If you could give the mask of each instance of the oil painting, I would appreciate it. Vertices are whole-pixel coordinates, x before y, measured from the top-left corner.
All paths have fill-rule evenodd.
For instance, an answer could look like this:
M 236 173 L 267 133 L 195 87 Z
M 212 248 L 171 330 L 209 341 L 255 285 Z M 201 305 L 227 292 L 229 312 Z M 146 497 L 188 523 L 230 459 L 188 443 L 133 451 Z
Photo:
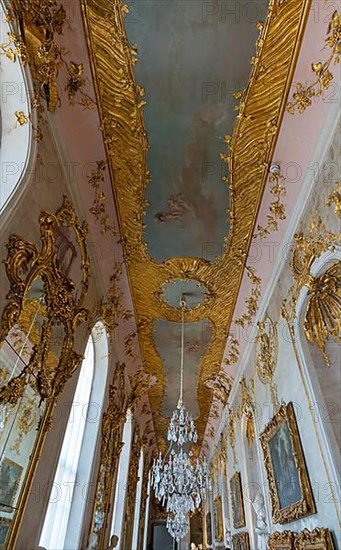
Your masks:
M 269 483 L 273 518 L 274 523 L 286 523 L 300 518 L 315 512 L 315 506 L 298 430 L 293 404 L 281 405 L 278 412 L 269 423 L 261 435 L 261 441 Z
M 242 489 L 240 472 L 236 472 L 232 477 L 230 481 L 231 496 L 233 517 L 233 524 L 234 528 L 240 528 L 245 526 L 245 517 L 244 510 Z

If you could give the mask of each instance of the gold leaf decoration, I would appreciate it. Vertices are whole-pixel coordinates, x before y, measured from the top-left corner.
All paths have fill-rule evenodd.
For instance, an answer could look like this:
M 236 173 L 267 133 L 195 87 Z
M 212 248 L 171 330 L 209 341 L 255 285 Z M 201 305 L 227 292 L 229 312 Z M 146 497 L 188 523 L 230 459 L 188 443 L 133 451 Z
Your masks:
M 284 183 L 285 177 L 279 174 L 272 174 L 269 176 L 269 180 L 273 185 L 271 186 L 270 193 L 276 198 L 270 205 L 270 210 L 271 214 L 267 216 L 268 220 L 266 226 L 258 225 L 256 233 L 254 234 L 254 238 L 258 237 L 263 238 L 269 235 L 271 232 L 278 231 L 278 221 L 286 219 L 285 210 L 285 204 L 281 201 L 286 194 L 286 189 Z
M 317 97 L 323 98 L 325 90 L 329 88 L 330 84 L 334 77 L 330 69 L 332 63 L 339 64 L 340 60 L 341 46 L 341 14 L 336 10 L 333 14 L 327 29 L 326 47 L 330 48 L 331 52 L 327 60 L 323 64 L 321 61 L 312 63 L 311 68 L 315 76 L 315 80 L 310 84 L 305 86 L 299 82 L 296 85 L 296 90 L 293 96 L 293 100 L 288 103 L 287 110 L 290 114 L 295 114 L 296 108 L 299 113 L 303 113 L 308 107 L 312 105 L 312 98 Z
M 116 235 L 116 230 L 114 226 L 109 223 L 109 216 L 106 212 L 105 205 L 106 197 L 101 187 L 104 181 L 104 172 L 106 168 L 106 164 L 105 161 L 97 161 L 96 165 L 96 169 L 91 170 L 90 176 L 88 180 L 90 185 L 95 191 L 95 196 L 92 207 L 91 206 L 90 211 L 102 227 L 101 231 L 102 235 L 103 235 L 109 232 L 112 236 Z
M 341 263 L 339 262 L 330 267 L 323 275 L 309 281 L 308 290 L 309 303 L 307 309 L 304 322 L 304 328 L 307 339 L 317 345 L 321 351 L 327 366 L 330 367 L 330 362 L 326 350 L 326 342 L 331 335 L 338 342 L 340 342 L 341 318 Z

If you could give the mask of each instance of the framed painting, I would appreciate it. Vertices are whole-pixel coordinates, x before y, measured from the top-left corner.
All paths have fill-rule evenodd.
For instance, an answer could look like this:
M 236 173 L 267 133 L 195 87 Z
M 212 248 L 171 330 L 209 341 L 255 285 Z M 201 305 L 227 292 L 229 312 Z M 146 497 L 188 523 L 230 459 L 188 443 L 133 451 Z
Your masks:
M 288 530 L 281 532 L 275 532 L 269 535 L 268 542 L 268 550 L 292 550 L 294 547 L 294 533 Z
M 249 536 L 248 532 L 240 532 L 242 533 L 234 534 L 232 538 L 233 550 L 250 550 L 249 537 Z
M 5 548 L 5 545 L 7 537 L 8 532 L 11 524 L 11 520 L 8 518 L 1 517 L 0 520 L 0 549 Z
M 12 510 L 17 492 L 20 479 L 23 471 L 23 467 L 15 462 L 7 458 L 3 458 L 0 468 L 0 511 L 8 512 Z
M 215 541 L 218 542 L 222 542 L 223 538 L 223 525 L 222 504 L 222 500 L 220 496 L 215 499 L 213 504 L 214 516 L 214 527 Z
M 230 481 L 231 499 L 232 504 L 233 524 L 234 528 L 238 528 L 245 527 L 245 517 L 243 499 L 241 480 L 240 472 L 236 472 L 232 477 Z
M 268 424 L 260 437 L 268 479 L 272 506 L 272 512 L 273 522 L 282 524 L 287 523 L 316 512 L 314 501 L 299 435 L 293 404 L 289 403 L 288 405 L 282 405 L 277 413 Z
M 312 531 L 306 529 L 299 533 L 295 537 L 295 544 L 294 546 L 295 550 L 335 550 L 335 548 L 331 533 L 329 529 L 323 528 L 317 528 Z

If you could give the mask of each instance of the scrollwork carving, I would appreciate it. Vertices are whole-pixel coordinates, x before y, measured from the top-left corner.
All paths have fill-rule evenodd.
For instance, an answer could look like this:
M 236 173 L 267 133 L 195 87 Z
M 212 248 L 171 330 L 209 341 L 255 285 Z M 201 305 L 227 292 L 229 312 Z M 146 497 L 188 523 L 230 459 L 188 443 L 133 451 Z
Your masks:
M 338 343 L 340 341 L 341 315 L 341 264 L 338 262 L 327 269 L 327 271 L 318 277 L 310 279 L 308 285 L 308 293 L 309 301 L 305 315 L 304 326 L 304 330 L 307 338 L 310 342 L 314 342 L 319 348 L 323 356 L 327 366 L 330 367 L 330 362 L 326 350 L 326 342 L 331 335 Z
M 274 323 L 270 317 L 266 316 L 263 320 L 258 322 L 257 344 L 256 369 L 259 379 L 264 384 L 269 384 L 270 386 L 271 398 L 276 411 L 280 406 L 278 397 L 277 388 L 273 381 L 274 373 L 277 365 L 278 351 L 278 337 L 276 323 Z
M 3 341 L 12 328 L 19 323 L 29 291 L 35 281 L 40 279 L 43 285 L 41 311 L 43 323 L 39 338 L 34 343 L 33 352 L 28 363 L 17 376 L 13 377 L 7 385 L 0 388 L 0 400 L 14 404 L 18 403 L 29 379 L 42 399 L 57 397 L 63 388 L 66 381 L 75 371 L 82 357 L 73 350 L 75 329 L 88 318 L 88 311 L 82 307 L 88 288 L 90 266 L 86 246 L 87 225 L 79 222 L 70 200 L 64 195 L 63 205 L 55 214 L 42 212 L 39 218 L 41 238 L 41 249 L 16 235 L 11 235 L 7 245 L 8 255 L 5 261 L 6 272 L 10 283 L 10 289 L 7 295 L 7 303 L 2 314 L 0 334 L 0 341 Z M 79 291 L 75 293 L 76 283 L 64 273 L 60 266 L 57 243 L 59 230 L 67 229 L 73 231 L 81 254 L 80 265 L 82 276 Z M 56 368 L 51 370 L 48 356 L 51 345 L 52 327 L 62 325 L 65 335 Z

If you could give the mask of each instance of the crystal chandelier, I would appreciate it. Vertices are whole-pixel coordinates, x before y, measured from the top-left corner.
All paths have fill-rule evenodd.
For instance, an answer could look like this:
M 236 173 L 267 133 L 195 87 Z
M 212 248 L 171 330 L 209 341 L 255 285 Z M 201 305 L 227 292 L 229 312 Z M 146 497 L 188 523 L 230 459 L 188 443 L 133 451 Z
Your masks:
M 165 506 L 168 513 L 167 528 L 172 537 L 178 541 L 186 535 L 190 527 L 189 517 L 200 505 L 204 497 L 209 484 L 208 466 L 205 458 L 201 463 L 198 458 L 194 461 L 193 450 L 185 451 L 183 445 L 195 444 L 198 439 L 197 433 L 193 419 L 185 407 L 183 401 L 184 355 L 184 314 L 186 303 L 183 296 L 180 303 L 182 316 L 180 376 L 180 395 L 177 407 L 172 415 L 167 435 L 170 445 L 164 459 L 161 454 L 154 461 L 152 469 L 152 485 L 157 499 Z M 176 451 L 172 446 L 176 445 Z

